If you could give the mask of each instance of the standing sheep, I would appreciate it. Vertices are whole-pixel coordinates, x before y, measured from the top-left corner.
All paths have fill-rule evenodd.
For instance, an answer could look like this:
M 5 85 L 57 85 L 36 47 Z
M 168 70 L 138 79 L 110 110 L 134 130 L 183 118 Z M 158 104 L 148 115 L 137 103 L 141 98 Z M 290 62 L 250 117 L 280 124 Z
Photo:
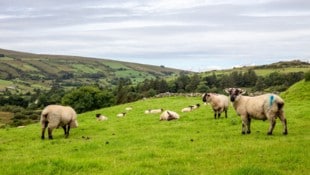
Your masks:
M 59 128 L 60 125 L 64 130 L 65 137 L 68 138 L 69 134 L 70 128 L 76 128 L 78 125 L 76 111 L 75 113 L 74 109 L 68 106 L 54 105 L 50 105 L 46 107 L 42 111 L 41 115 L 41 119 L 42 133 L 41 138 L 44 139 L 45 131 L 47 127 L 48 129 L 48 135 L 49 139 L 53 139 L 52 133 L 53 129 L 58 128 Z
M 163 112 L 160 116 L 160 121 L 164 120 L 171 121 L 169 120 L 179 119 L 180 118 L 179 114 L 176 114 L 178 113 L 171 111 L 167 110 Z
M 215 120 L 218 116 L 219 119 L 221 114 L 224 110 L 225 114 L 225 118 L 227 118 L 227 113 L 229 102 L 228 97 L 224 95 L 220 94 L 210 93 L 205 93 L 203 96 L 202 101 L 208 103 L 210 103 L 214 112 L 214 118 Z
M 251 133 L 250 127 L 251 119 L 266 120 L 268 119 L 270 122 L 270 126 L 267 134 L 271 136 L 276 123 L 276 118 L 279 117 L 283 125 L 283 134 L 286 135 L 288 134 L 287 129 L 287 122 L 284 113 L 283 109 L 284 103 L 283 99 L 277 95 L 273 94 L 267 94 L 251 97 L 242 95 L 247 91 L 237 88 L 229 88 L 224 90 L 230 95 L 230 99 L 238 115 L 240 115 L 242 120 L 242 134 Z

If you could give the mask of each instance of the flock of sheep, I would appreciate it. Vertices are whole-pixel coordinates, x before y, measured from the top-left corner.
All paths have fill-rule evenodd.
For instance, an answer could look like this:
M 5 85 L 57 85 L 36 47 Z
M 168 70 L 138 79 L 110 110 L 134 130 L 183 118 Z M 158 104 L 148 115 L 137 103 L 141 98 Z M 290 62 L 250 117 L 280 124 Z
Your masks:
M 246 91 L 239 88 L 228 88 L 224 91 L 229 94 L 229 97 L 221 94 L 209 93 L 203 94 L 202 101 L 210 104 L 214 112 L 214 118 L 216 119 L 220 117 L 222 112 L 225 112 L 225 116 L 227 119 L 227 111 L 229 106 L 229 98 L 234 108 L 237 113 L 241 118 L 242 122 L 242 134 L 251 133 L 250 127 L 251 119 L 266 120 L 270 120 L 270 126 L 267 134 L 271 135 L 275 126 L 277 117 L 280 119 L 283 125 L 283 133 L 284 135 L 288 134 L 287 129 L 287 122 L 283 111 L 284 101 L 277 94 L 266 94 L 252 97 L 243 95 Z M 53 139 L 52 133 L 53 129 L 61 127 L 64 129 L 65 138 L 69 136 L 70 128 L 74 128 L 78 126 L 77 119 L 77 115 L 73 108 L 68 106 L 54 105 L 49 105 L 42 110 L 41 117 L 42 134 L 40 138 L 44 139 L 45 131 L 48 127 L 48 135 L 49 139 Z M 149 109 L 144 112 L 146 114 L 160 114 L 160 121 L 164 120 L 168 121 L 180 118 L 180 115 L 176 112 L 168 110 L 158 109 Z M 195 104 L 182 109 L 181 112 L 190 112 L 200 107 L 200 104 Z M 108 117 L 100 114 L 96 114 L 97 121 L 101 121 L 108 120 Z M 124 117 L 127 112 L 117 113 L 117 117 Z M 126 111 L 132 110 L 132 107 L 127 107 Z

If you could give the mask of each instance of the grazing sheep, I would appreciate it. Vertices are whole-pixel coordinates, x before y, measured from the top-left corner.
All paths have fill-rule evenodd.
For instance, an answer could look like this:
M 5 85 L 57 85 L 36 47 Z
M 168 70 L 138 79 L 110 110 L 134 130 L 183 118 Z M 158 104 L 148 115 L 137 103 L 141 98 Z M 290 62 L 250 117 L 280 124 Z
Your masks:
M 126 112 L 121 113 L 117 114 L 117 117 L 124 117 L 126 114 Z
M 104 116 L 100 114 L 96 114 L 97 121 L 103 121 L 108 120 L 108 117 Z
M 284 103 L 283 99 L 277 95 L 273 94 L 267 94 L 251 97 L 242 95 L 247 91 L 237 88 L 229 88 L 224 90 L 230 95 L 230 99 L 238 115 L 240 115 L 242 120 L 242 134 L 251 133 L 250 127 L 251 119 L 266 120 L 268 119 L 270 122 L 270 126 L 267 134 L 271 136 L 276 123 L 276 118 L 279 117 L 283 125 L 283 133 L 284 135 L 288 134 L 287 129 L 287 122 L 284 113 L 283 109 Z
M 54 105 L 50 105 L 46 107 L 42 110 L 41 117 L 42 134 L 41 138 L 44 139 L 45 131 L 47 127 L 48 129 L 48 135 L 49 139 L 53 139 L 52 133 L 53 129 L 58 128 L 59 128 L 60 125 L 64 130 L 65 137 L 68 138 L 69 134 L 70 128 L 75 128 L 78 126 L 77 119 L 77 115 L 74 109 L 68 106 Z
M 144 112 L 146 114 L 155 114 L 160 113 L 164 111 L 163 109 L 149 109 Z
M 163 112 L 160 116 L 160 121 L 164 120 L 171 121 L 169 120 L 179 119 L 180 118 L 179 114 L 176 114 L 178 113 L 171 111 L 167 110 Z
M 225 113 L 225 118 L 227 118 L 227 112 L 229 103 L 228 98 L 227 96 L 221 94 L 209 93 L 205 93 L 203 96 L 202 101 L 208 103 L 210 103 L 212 108 L 214 112 L 214 118 L 220 118 L 221 113 L 224 111 Z

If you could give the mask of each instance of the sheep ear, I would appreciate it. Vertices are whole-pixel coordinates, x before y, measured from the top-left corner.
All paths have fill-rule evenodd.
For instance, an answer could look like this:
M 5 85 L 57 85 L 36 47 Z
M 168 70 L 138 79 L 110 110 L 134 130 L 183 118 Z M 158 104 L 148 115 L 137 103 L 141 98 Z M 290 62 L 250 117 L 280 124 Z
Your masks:
M 246 93 L 246 90 L 240 89 L 240 91 L 242 95 Z
M 231 90 L 231 88 L 226 88 L 224 91 L 228 94 L 230 94 Z

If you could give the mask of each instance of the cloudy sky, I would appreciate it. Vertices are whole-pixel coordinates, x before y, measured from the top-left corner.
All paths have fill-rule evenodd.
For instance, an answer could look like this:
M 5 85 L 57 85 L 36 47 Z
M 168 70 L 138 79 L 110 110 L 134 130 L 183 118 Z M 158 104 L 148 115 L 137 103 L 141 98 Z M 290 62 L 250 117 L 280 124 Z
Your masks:
M 71 55 L 105 58 L 125 61 L 179 68 L 187 70 L 200 71 L 215 69 L 231 68 L 235 66 L 268 64 L 279 61 L 298 59 L 310 62 L 310 0 L 304 0 L 0 0 L 0 48 L 37 53 Z

